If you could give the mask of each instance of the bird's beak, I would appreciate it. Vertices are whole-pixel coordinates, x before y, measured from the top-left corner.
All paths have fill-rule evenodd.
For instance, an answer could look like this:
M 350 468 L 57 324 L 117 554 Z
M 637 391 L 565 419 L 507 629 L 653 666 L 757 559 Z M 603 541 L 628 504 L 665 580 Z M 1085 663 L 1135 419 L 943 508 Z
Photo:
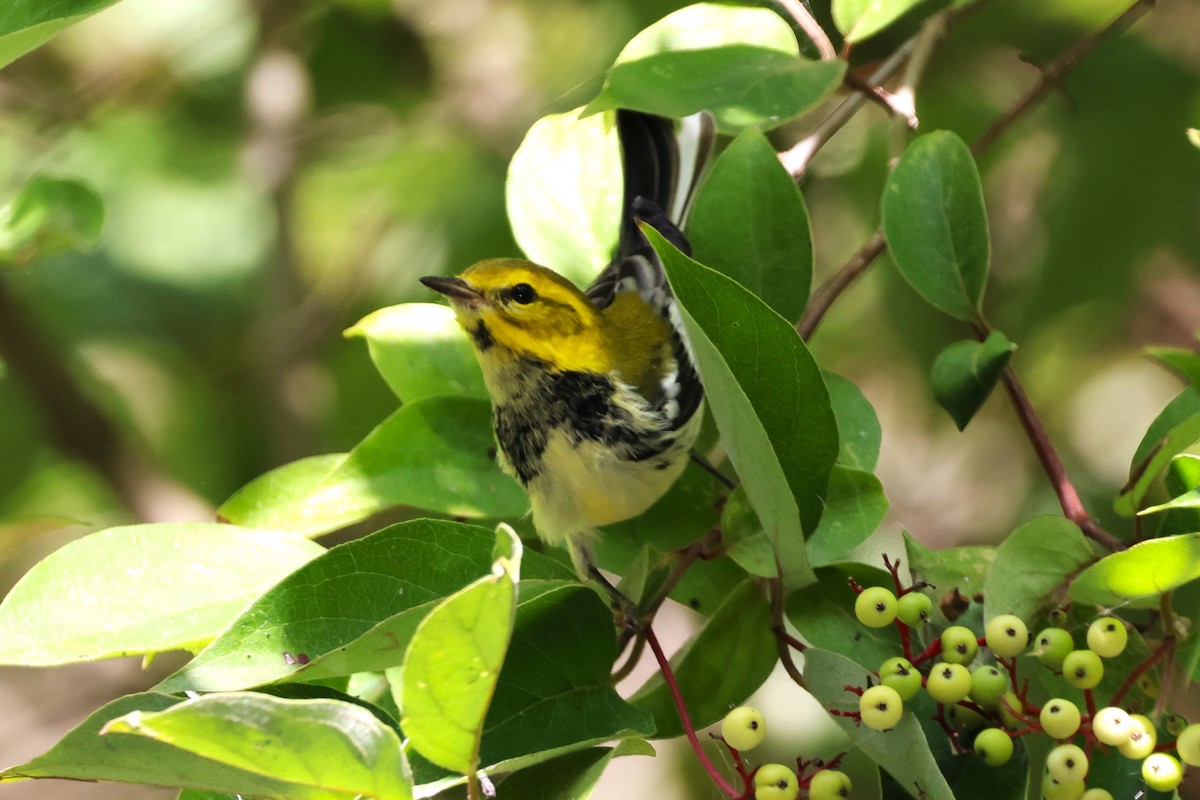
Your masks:
M 419 279 L 422 284 L 448 297 L 452 303 L 473 306 L 477 305 L 483 301 L 483 295 L 476 289 L 461 278 L 457 277 L 425 276 Z

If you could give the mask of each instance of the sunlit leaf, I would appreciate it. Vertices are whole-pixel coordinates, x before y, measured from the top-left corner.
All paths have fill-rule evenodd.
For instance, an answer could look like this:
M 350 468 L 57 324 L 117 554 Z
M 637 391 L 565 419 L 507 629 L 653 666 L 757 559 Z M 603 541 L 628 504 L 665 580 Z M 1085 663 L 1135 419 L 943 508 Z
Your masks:
M 411 638 L 404 657 L 402 687 L 396 701 L 403 713 L 401 724 L 412 746 L 433 764 L 470 776 L 478 765 L 483 723 L 498 679 L 513 628 L 519 576 L 520 547 L 515 535 L 503 526 L 498 536 L 511 537 L 517 544 L 512 558 L 500 558 L 492 573 L 438 603 L 422 621 Z
M 1138 543 L 1127 549 L 1107 556 L 1083 571 L 1071 584 L 1070 598 L 1077 603 L 1111 606 L 1145 599 L 1153 606 L 1157 606 L 1160 596 L 1200 577 L 1200 532 L 1182 535 L 1158 538 Z
M 969 321 L 978 315 L 988 275 L 990 246 L 981 185 L 976 164 L 967 145 L 955 133 L 940 131 L 920 136 L 906 150 L 887 181 L 882 200 L 883 225 L 890 253 L 904 279 L 931 305 L 956 318 Z
M 506 191 L 508 217 L 518 244 L 530 259 L 553 269 L 583 285 L 592 279 L 610 260 L 617 240 L 623 188 L 619 147 L 612 115 L 597 115 L 580 118 L 579 110 L 543 117 L 531 127 L 510 162 Z
M 315 535 L 345 526 L 398 504 L 470 518 L 516 518 L 526 513 L 528 498 L 516 482 L 501 472 L 496 462 L 490 403 L 481 397 L 432 397 L 405 405 L 377 427 L 340 462 L 333 456 L 322 456 L 323 461 L 302 460 L 303 466 L 289 465 L 248 484 L 220 508 L 223 516 L 234 523 Z M 322 476 L 319 471 L 326 466 L 331 468 Z
M 57 0 L 51 3 L 44 0 L 8 0 L 0 11 L 0 68 L 28 52 L 34 50 L 62 30 L 103 9 L 114 4 L 117 0 Z
M 912 8 L 920 4 L 921 0 L 834 0 L 832 7 L 833 19 L 847 42 L 858 42 L 866 39 L 883 30 Z
M 241 689 L 291 677 L 328 676 L 383 669 L 400 663 L 411 633 L 434 605 L 491 570 L 494 535 L 488 528 L 436 520 L 416 520 L 392 526 L 369 536 L 340 545 L 302 567 L 258 599 L 195 659 L 160 684 L 165 691 L 211 691 Z M 527 553 L 524 565 L 525 577 L 536 579 L 571 577 L 571 571 L 537 553 Z
M 412 781 L 397 732 L 358 705 L 332 700 L 290 700 L 254 693 L 224 693 L 198 697 L 160 711 L 134 711 L 110 721 L 101 731 L 102 736 L 120 738 L 127 735 L 147 738 L 172 748 L 161 756 L 183 766 L 191 764 L 195 775 L 181 785 L 254 793 L 254 785 L 212 787 L 206 773 L 212 763 L 258 775 L 266 779 L 300 787 L 300 793 L 330 792 L 335 796 L 357 794 L 387 800 L 411 800 Z
M 800 54 L 796 38 L 787 22 L 772 9 L 712 3 L 694 3 L 671 13 L 639 32 L 625 45 L 617 59 L 618 63 L 637 60 L 657 53 L 706 48 L 729 44 L 754 45 L 792 55 Z
M 112 528 L 72 541 L 34 566 L 0 603 L 0 664 L 51 665 L 178 649 L 197 649 L 218 634 L 252 600 L 290 572 L 326 551 L 320 545 L 291 535 L 209 523 L 173 523 Z
M 488 396 L 479 367 L 466 336 L 448 306 L 430 303 L 407 303 L 376 310 L 344 332 L 346 336 L 358 336 L 366 339 L 371 357 L 377 369 L 393 391 L 403 402 L 409 403 L 429 397 L 447 395 Z

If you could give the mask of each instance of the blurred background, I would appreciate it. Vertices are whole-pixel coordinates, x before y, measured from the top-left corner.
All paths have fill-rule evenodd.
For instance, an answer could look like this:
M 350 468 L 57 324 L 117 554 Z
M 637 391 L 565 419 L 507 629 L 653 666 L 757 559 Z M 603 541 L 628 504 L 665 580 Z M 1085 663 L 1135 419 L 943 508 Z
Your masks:
M 429 297 L 416 276 L 456 272 L 482 257 L 518 254 L 503 210 L 506 163 L 529 126 L 543 114 L 580 104 L 631 35 L 685 2 L 639 0 L 122 0 L 0 72 L 0 204 L 37 172 L 79 178 L 95 187 L 107 207 L 105 232 L 95 253 L 61 255 L 0 276 L 0 594 L 46 553 L 91 530 L 128 522 L 212 519 L 214 507 L 251 479 L 299 456 L 348 450 L 393 409 L 394 398 L 371 365 L 362 342 L 342 339 L 341 332 L 376 307 Z M 1104 44 L 1050 97 L 980 160 L 994 243 L 987 314 L 1020 348 L 1013 359 L 1090 509 L 1115 533 L 1126 529 L 1109 508 L 1146 426 L 1183 384 L 1139 354 L 1146 343 L 1193 346 L 1200 323 L 1200 152 L 1185 135 L 1200 119 L 1200 2 L 1165 0 L 1130 32 Z M 962 434 L 933 403 L 925 376 L 938 350 L 969 332 L 926 307 L 884 259 L 837 304 L 811 343 L 820 362 L 860 384 L 884 425 L 879 474 L 894 509 L 888 523 L 936 546 L 996 541 L 1031 514 L 1056 512 L 1058 507 L 1006 400 L 996 396 Z M 935 54 L 917 96 L 922 129 L 951 128 L 970 141 L 1038 79 L 1037 67 L 1129 5 L 1111 0 L 996 1 L 955 28 Z M 840 267 L 878 225 L 878 195 L 905 135 L 872 106 L 861 113 L 820 153 L 802 187 L 812 217 L 819 283 Z M 5 766 L 33 757 L 104 701 L 153 683 L 172 663 L 143 672 L 136 659 L 46 670 L 0 669 L 0 760 Z M 665 747 L 656 762 L 628 758 L 641 777 L 606 776 L 598 797 L 696 797 L 663 762 L 691 758 Z M 56 782 L 4 786 L 5 798 L 166 798 L 170 791 Z M 853 53 L 854 64 L 868 67 L 916 28 L 904 25 Z M 816 713 L 779 694 L 764 701 L 792 711 L 795 738 Z M 775 133 L 781 146 L 805 134 L 819 113 Z

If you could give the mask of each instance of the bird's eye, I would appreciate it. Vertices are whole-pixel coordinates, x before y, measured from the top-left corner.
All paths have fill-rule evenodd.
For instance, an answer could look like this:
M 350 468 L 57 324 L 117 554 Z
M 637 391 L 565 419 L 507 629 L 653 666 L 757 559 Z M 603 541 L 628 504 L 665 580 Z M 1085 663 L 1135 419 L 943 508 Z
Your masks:
M 533 287 L 526 283 L 518 283 L 510 289 L 510 297 L 516 302 L 520 304 L 528 304 L 536 300 L 537 294 Z

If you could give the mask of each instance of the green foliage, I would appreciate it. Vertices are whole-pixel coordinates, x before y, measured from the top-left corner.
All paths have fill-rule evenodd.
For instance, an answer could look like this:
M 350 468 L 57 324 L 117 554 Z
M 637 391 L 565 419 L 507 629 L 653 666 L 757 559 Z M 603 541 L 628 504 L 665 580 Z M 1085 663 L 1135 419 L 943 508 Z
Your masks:
M 1026 345 L 1037 406 L 1073 408 L 1067 387 L 1085 383 L 1117 306 L 1148 257 L 1198 260 L 1200 240 L 1172 228 L 1200 179 L 1180 111 L 1199 95 L 1168 48 L 1110 42 L 1094 74 L 1070 76 L 1083 121 L 1047 109 L 1007 151 L 980 163 L 963 137 L 1004 113 L 974 81 L 1010 50 L 1058 52 L 1106 24 L 1105 9 L 1028 3 L 977 9 L 988 24 L 959 26 L 959 10 L 905 0 L 835 0 L 812 8 L 841 55 L 815 61 L 806 27 L 770 8 L 700 2 L 653 21 L 663 4 L 566 2 L 513 8 L 448 30 L 422 4 L 336 3 L 317 12 L 217 2 L 204 19 L 230 16 L 232 33 L 195 45 L 172 8 L 95 19 L 40 52 L 37 47 L 112 0 L 12 0 L 0 13 L 0 66 L 7 65 L 0 131 L 0 265 L 40 268 L 0 273 L 0 553 L 85 517 L 98 527 L 33 563 L 0 601 L 0 665 L 34 667 L 185 650 L 191 657 L 153 689 L 104 704 L 43 754 L 0 772 L 0 783 L 53 777 L 179 787 L 181 800 L 434 797 L 445 792 L 583 800 L 622 756 L 654 754 L 650 741 L 697 733 L 782 674 L 802 674 L 790 696 L 825 708 L 813 754 L 766 736 L 790 793 L 839 752 L 857 798 L 1038 798 L 1050 748 L 1038 707 L 1050 698 L 1146 709 L 1200 676 L 1200 588 L 1200 361 L 1190 348 L 1149 347 L 1151 358 L 1189 385 L 1149 425 L 1118 488 L 1053 415 L 1017 412 L 1066 512 L 1047 517 L 1045 496 L 985 480 L 982 496 L 963 494 L 953 437 L 920 448 L 919 382 L 928 367 L 935 400 L 981 449 L 999 424 L 984 407 L 1016 350 L 991 317 Z M 598 566 L 619 577 L 620 599 L 579 581 L 561 547 L 534 541 L 525 492 L 499 468 L 489 399 L 475 355 L 451 308 L 428 303 L 414 279 L 520 251 L 584 285 L 610 260 L 623 206 L 615 108 L 676 117 L 707 109 L 717 119 L 718 147 L 684 226 L 694 259 L 649 225 L 642 230 L 663 264 L 706 391 L 699 446 L 722 478 L 693 463 L 644 515 L 607 526 L 591 540 Z M 940 704 L 917 685 L 875 730 L 863 722 L 859 697 L 897 657 L 927 679 L 950 626 L 972 653 L 986 622 L 1011 613 L 1031 631 L 1064 624 L 1063 644 L 1104 674 L 1087 694 L 1014 640 L 983 654 L 969 700 Z M 697 612 L 685 645 L 618 689 L 613 673 L 667 596 Z M 899 275 L 868 277 L 858 300 L 839 302 L 812 348 L 802 337 L 879 252 L 869 245 L 834 272 L 878 222 Z M 1088 786 L 1152 798 L 1137 762 L 1092 746 Z M 125 523 L 197 490 L 220 523 Z M 1101 613 L 1129 623 L 1124 651 L 1086 652 L 1080 632 Z M 981 728 L 1019 731 L 1011 758 L 992 768 L 969 754 Z M 917 108 L 921 136 L 859 109 L 863 94 Z M 478 26 L 545 74 L 534 76 L 465 39 Z M 927 536 L 940 517 L 983 520 L 954 548 Z M 755 762 L 720 755 L 713 770 L 750 788 Z M 1090 506 L 1112 501 L 1116 510 L 1082 526 L 1067 464 Z M 1149 88 L 1171 90 L 1150 114 L 1116 113 Z M 861 85 L 873 69 L 894 77 L 912 56 L 893 96 Z M 1129 195 L 1159 203 L 1153 226 L 1121 204 Z M 62 109 L 42 85 L 91 87 Z M 891 618 L 909 590 L 930 614 Z M 1034 296 L 1075 310 L 1049 325 Z M 159 43 L 146 57 L 107 36 Z M 575 109 L 528 120 L 529 108 Z M 1074 742 L 1096 743 L 1087 718 Z M 883 595 L 883 614 L 855 614 Z M 1111 153 L 1137 153 L 1136 169 Z
M 983 342 L 964 340 L 950 344 L 939 354 L 932 367 L 931 380 L 934 395 L 938 402 L 950 415 L 959 429 L 963 430 L 986 400 L 1001 377 L 1016 346 L 1010 342 L 998 331 L 992 331 Z
M 904 279 L 931 305 L 960 320 L 974 320 L 979 315 L 988 274 L 990 245 L 979 175 L 969 148 L 956 134 L 942 131 L 923 135 L 910 145 L 889 177 L 882 199 L 883 224 L 891 254 Z

